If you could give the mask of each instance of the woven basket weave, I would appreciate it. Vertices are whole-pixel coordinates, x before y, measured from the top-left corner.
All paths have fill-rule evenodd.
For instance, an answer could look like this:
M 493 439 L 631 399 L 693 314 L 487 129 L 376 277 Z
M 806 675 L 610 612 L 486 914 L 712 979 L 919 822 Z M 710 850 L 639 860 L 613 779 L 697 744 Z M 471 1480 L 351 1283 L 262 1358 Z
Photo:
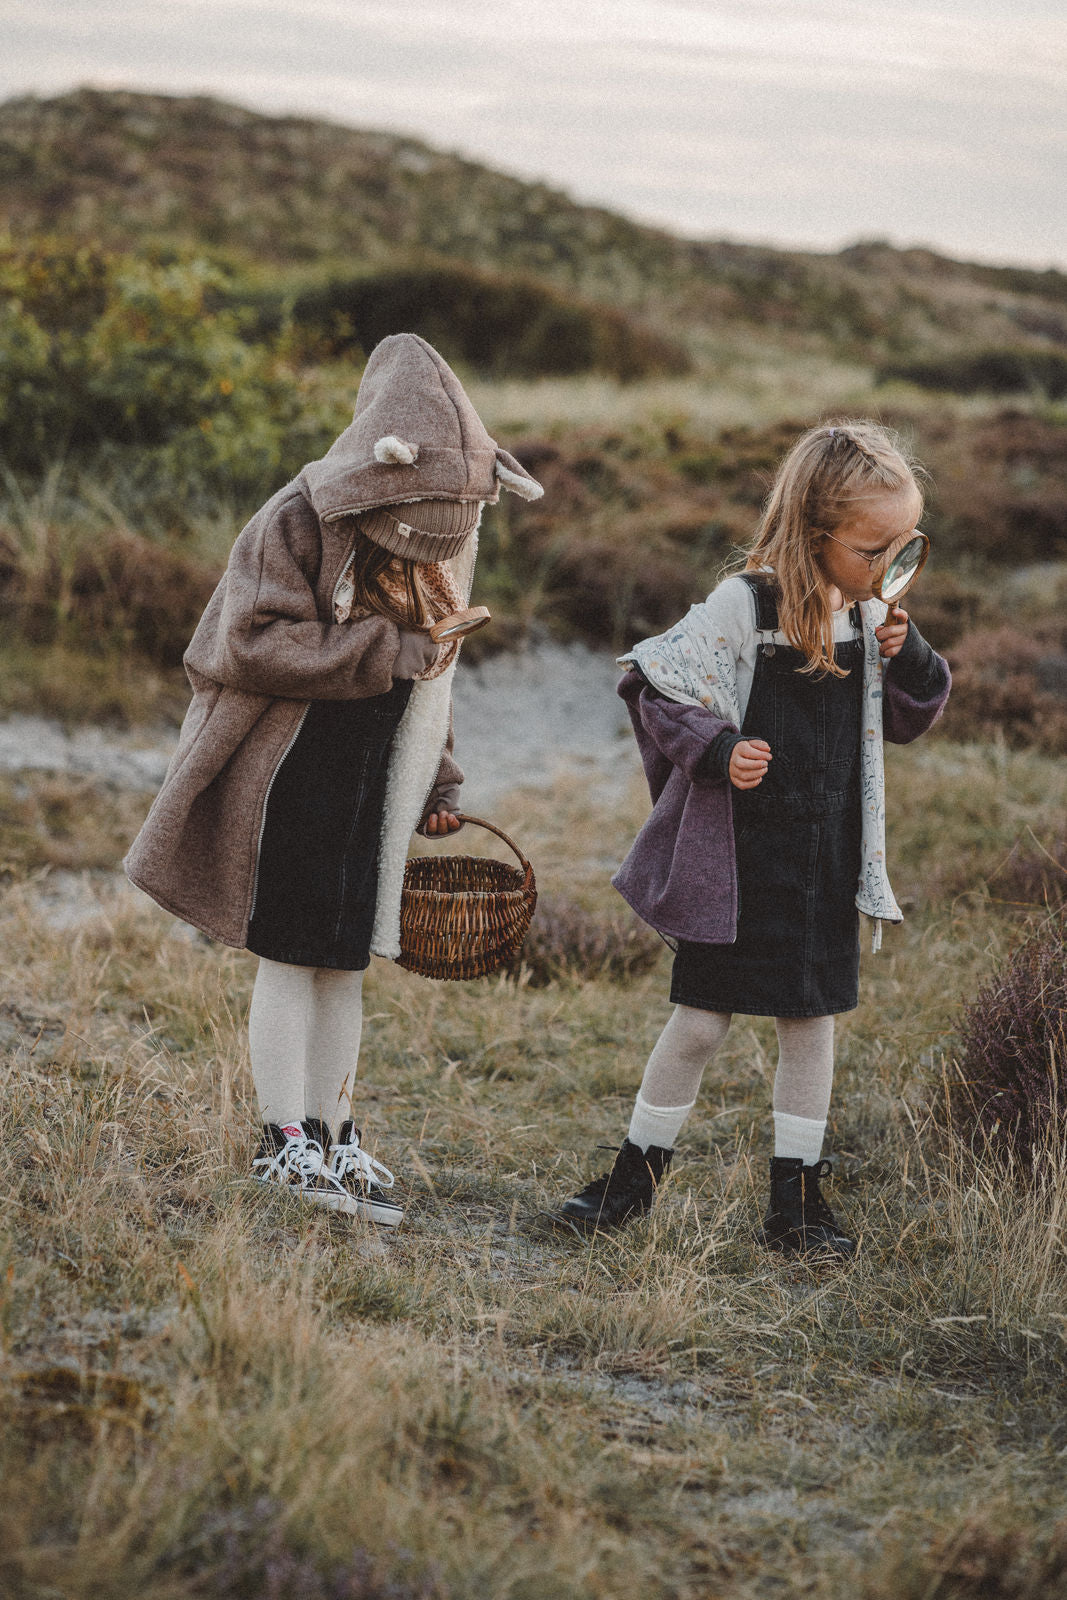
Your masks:
M 493 824 L 459 812 L 462 821 L 480 826 L 497 835 L 516 853 L 520 866 L 487 858 L 468 856 L 429 856 L 410 858 L 406 863 L 402 896 L 399 965 L 426 977 L 451 980 L 470 979 L 490 974 L 513 962 L 521 950 L 538 898 L 532 866 L 511 838 Z

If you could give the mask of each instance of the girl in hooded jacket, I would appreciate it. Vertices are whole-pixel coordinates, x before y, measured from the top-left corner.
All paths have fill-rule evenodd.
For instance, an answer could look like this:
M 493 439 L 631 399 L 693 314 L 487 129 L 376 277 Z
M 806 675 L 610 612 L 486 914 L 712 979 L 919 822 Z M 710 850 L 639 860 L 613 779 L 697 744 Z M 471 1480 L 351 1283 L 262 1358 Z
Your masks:
M 460 643 L 435 644 L 428 629 L 469 602 L 481 509 L 505 487 L 531 500 L 542 487 L 489 436 L 455 375 L 434 348 L 415 335 L 387 337 L 372 353 L 360 384 L 353 421 L 328 452 L 273 497 L 243 529 L 185 655 L 193 697 L 162 788 L 124 863 L 129 878 L 165 908 L 216 939 L 260 956 L 249 1017 L 250 1064 L 264 1127 L 251 1167 L 256 1178 L 289 1187 L 310 1202 L 393 1226 L 403 1214 L 389 1194 L 394 1176 L 362 1147 L 351 1106 L 361 1036 L 363 975 L 372 955 L 397 957 L 403 869 L 412 830 L 438 836 L 456 831 L 461 771 L 452 757 L 451 685 Z
M 873 592 L 890 550 L 915 533 L 923 502 L 914 467 L 888 432 L 873 423 L 848 422 L 812 429 L 795 444 L 779 470 L 743 571 L 728 578 L 672 629 L 637 646 L 619 661 L 627 670 L 618 688 L 631 714 L 654 804 L 649 818 L 613 882 L 636 912 L 674 946 L 672 1013 L 647 1063 L 628 1132 L 611 1169 L 562 1205 L 559 1216 L 585 1231 L 617 1226 L 650 1209 L 709 1061 L 725 1039 L 734 1012 L 775 1017 L 779 1054 L 773 1092 L 774 1150 L 762 1240 L 774 1251 L 852 1254 L 855 1243 L 837 1221 L 819 1189 L 829 1167 L 821 1158 L 832 1085 L 834 1017 L 857 1006 L 861 911 L 872 917 L 877 950 L 882 923 L 902 920 L 885 869 L 882 738 L 908 743 L 933 724 L 948 697 L 950 672 L 899 606 L 887 607 Z

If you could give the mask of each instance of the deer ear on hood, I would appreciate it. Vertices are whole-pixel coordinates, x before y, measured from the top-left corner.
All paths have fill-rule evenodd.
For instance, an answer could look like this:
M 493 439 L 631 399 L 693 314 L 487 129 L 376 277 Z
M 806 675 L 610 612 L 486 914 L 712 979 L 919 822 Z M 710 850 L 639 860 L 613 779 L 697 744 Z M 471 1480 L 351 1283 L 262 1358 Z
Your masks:
M 374 446 L 374 455 L 376 460 L 384 464 L 407 465 L 414 464 L 419 452 L 419 446 L 404 441 L 393 435 L 387 435 L 377 440 Z
M 504 449 L 497 447 L 496 451 L 495 474 L 501 485 L 528 501 L 535 501 L 543 496 L 544 489 L 521 465 L 516 458 Z

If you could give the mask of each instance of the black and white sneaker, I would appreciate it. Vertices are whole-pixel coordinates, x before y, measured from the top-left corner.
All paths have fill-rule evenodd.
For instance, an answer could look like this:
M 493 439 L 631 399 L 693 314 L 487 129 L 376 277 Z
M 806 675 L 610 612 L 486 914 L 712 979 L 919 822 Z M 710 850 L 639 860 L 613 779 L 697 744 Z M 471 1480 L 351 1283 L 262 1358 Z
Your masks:
M 386 1191 L 392 1187 L 395 1181 L 392 1173 L 362 1148 L 360 1131 L 351 1120 L 345 1120 L 340 1128 L 337 1141 L 332 1144 L 327 1160 L 327 1170 L 332 1180 L 343 1188 L 351 1203 L 352 1210 L 383 1226 L 398 1226 L 404 1214 L 400 1206 L 388 1198 Z
M 252 1162 L 252 1175 L 260 1181 L 278 1184 L 292 1190 L 305 1200 L 346 1215 L 355 1215 L 359 1209 L 348 1189 L 333 1176 L 328 1165 L 329 1136 L 324 1124 L 306 1121 L 298 1134 L 272 1123 L 264 1124 L 260 1146 Z

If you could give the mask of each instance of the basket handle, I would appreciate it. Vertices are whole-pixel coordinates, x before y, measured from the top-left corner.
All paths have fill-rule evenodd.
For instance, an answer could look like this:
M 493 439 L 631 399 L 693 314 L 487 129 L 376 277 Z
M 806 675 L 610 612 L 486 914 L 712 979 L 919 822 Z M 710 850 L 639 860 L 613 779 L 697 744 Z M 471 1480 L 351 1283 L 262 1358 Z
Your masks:
M 497 826 L 483 819 L 461 812 L 454 813 L 463 822 L 471 823 L 486 829 L 501 838 L 512 850 L 517 856 L 525 876 L 525 887 L 532 887 L 534 881 L 531 863 L 524 855 L 513 839 Z

